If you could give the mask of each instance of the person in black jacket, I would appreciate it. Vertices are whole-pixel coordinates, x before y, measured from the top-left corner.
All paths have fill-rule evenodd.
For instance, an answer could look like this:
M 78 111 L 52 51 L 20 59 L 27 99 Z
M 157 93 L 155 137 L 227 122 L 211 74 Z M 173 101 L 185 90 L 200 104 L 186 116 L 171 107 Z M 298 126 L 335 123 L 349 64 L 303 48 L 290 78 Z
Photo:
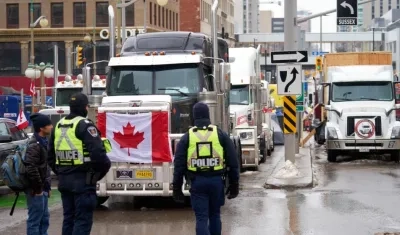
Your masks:
M 50 173 L 50 169 L 47 163 L 47 149 L 48 143 L 47 136 L 50 134 L 53 127 L 50 118 L 44 114 L 35 113 L 30 116 L 34 129 L 34 133 L 30 140 L 26 151 L 24 165 L 25 163 L 26 177 L 29 183 L 29 186 L 25 193 L 26 193 L 28 211 L 27 228 L 27 235 L 47 235 L 49 224 L 48 197 L 50 197 L 51 190 Z
M 173 189 L 173 197 L 176 202 L 184 202 L 184 195 L 182 191 L 183 179 L 184 175 L 191 182 L 191 186 L 190 190 L 192 206 L 196 217 L 196 235 L 221 235 L 221 227 L 220 208 L 225 204 L 225 197 L 223 177 L 226 171 L 226 167 L 229 167 L 228 175 L 229 181 L 229 186 L 227 192 L 229 200 L 238 196 L 239 186 L 239 170 L 238 157 L 232 141 L 228 135 L 214 125 L 211 125 L 208 105 L 202 103 L 198 103 L 193 106 L 194 127 L 190 129 L 188 133 L 185 133 L 178 143 L 175 153 L 174 164 Z
M 61 193 L 64 215 L 62 235 L 90 235 L 93 221 L 93 213 L 97 204 L 96 187 L 96 183 L 104 177 L 111 167 L 111 163 L 107 155 L 98 130 L 94 123 L 86 118 L 88 111 L 88 97 L 80 92 L 71 96 L 70 101 L 70 114 L 58 122 L 52 132 L 49 144 L 49 152 L 48 161 L 51 168 L 58 177 L 58 188 Z

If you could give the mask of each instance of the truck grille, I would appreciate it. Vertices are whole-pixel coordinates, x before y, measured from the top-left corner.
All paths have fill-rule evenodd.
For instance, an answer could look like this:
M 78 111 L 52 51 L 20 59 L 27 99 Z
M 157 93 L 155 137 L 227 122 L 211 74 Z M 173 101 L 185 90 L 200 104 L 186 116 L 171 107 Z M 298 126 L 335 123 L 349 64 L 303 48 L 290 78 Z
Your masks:
M 49 115 L 49 116 L 53 125 L 55 125 L 64 117 L 68 115 L 66 114 L 53 114 Z
M 376 116 L 350 116 L 352 117 L 347 117 L 347 136 L 352 136 L 354 133 L 355 119 L 369 119 L 375 118 L 375 133 L 376 136 L 382 136 L 382 127 L 381 118 L 380 116 L 374 117 Z

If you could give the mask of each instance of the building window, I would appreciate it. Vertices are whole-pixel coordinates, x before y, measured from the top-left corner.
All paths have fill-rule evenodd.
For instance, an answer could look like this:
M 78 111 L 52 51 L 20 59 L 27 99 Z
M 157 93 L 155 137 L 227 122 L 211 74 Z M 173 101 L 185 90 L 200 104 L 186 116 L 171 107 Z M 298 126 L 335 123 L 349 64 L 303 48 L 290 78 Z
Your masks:
M 173 27 L 172 24 L 173 26 L 172 15 L 172 11 L 169 11 L 169 17 L 170 27 L 171 31 Z
M 17 4 L 8 4 L 6 5 L 7 17 L 7 28 L 19 28 L 19 5 Z
M 74 17 L 74 27 L 86 27 L 86 3 L 84 2 L 75 2 L 73 6 L 74 8 L 74 13 L 73 11 Z
M 161 8 L 158 4 L 158 25 L 160 28 L 161 24 Z
M 107 2 L 96 2 L 96 25 L 97 27 L 101 27 L 108 26 L 108 9 L 109 3 Z
M 41 15 L 41 4 L 39 3 L 35 3 L 31 4 L 30 2 L 28 12 L 29 12 L 28 17 L 28 19 L 31 19 L 31 10 L 33 13 L 33 22 L 28 21 L 31 23 L 34 23 Z M 39 24 L 35 27 L 40 27 L 40 24 Z M 29 28 L 29 23 L 28 26 Z
M 132 4 L 132 5 L 127 7 L 126 10 L 126 16 L 125 14 L 126 20 L 126 26 L 133 26 L 135 25 L 134 16 L 134 5 L 136 4 Z M 107 16 L 108 14 L 108 9 L 107 11 Z
M 150 2 L 149 4 L 150 8 L 149 6 L 150 10 L 149 14 L 150 12 L 150 24 L 154 24 L 152 23 L 153 21 L 153 9 L 152 2 Z
M 166 9 L 166 28 L 169 29 L 169 11 L 170 10 Z
M 165 9 L 163 6 L 162 11 L 162 27 L 165 27 L 165 16 L 164 11 L 165 13 Z
M 0 43 L 0 74 L 3 75 L 20 75 L 22 71 L 21 70 L 21 46 L 19 42 L 7 42 L 5 43 Z
M 51 3 L 51 27 L 55 27 L 53 28 L 59 27 L 63 27 L 63 3 Z

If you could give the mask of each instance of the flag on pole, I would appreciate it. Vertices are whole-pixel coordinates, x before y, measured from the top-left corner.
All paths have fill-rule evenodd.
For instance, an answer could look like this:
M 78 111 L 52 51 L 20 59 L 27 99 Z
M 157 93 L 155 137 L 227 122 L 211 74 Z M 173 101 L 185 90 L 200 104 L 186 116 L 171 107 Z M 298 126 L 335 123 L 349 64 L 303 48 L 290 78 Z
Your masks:
M 17 125 L 18 129 L 22 130 L 23 129 L 27 128 L 29 124 L 29 122 L 28 122 L 24 113 L 22 109 L 21 108 L 18 116 L 17 119 Z
M 33 80 L 32 79 L 30 86 L 30 93 L 32 96 L 36 95 L 35 85 Z

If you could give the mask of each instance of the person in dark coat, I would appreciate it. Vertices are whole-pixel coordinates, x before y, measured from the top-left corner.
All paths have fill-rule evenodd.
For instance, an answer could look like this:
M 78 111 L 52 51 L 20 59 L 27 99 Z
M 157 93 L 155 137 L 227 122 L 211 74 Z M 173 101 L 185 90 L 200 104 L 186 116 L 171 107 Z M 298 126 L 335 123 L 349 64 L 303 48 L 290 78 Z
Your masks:
M 173 191 L 173 197 L 176 202 L 184 202 L 184 195 L 182 191 L 183 180 L 184 176 L 191 182 L 190 194 L 192 207 L 195 213 L 196 219 L 196 235 L 221 235 L 221 227 L 220 208 L 225 204 L 224 179 L 227 167 L 230 167 L 227 173 L 229 180 L 229 186 L 227 191 L 228 199 L 234 198 L 238 196 L 239 186 L 239 166 L 237 153 L 234 147 L 233 143 L 228 134 L 210 123 L 209 107 L 203 103 L 198 103 L 193 106 L 194 127 L 191 128 L 188 133 L 185 133 L 179 142 L 175 153 L 174 164 Z
M 48 199 L 51 193 L 50 170 L 47 161 L 47 151 L 48 141 L 47 136 L 50 134 L 53 127 L 50 118 L 47 116 L 39 113 L 35 113 L 30 116 L 34 129 L 34 133 L 30 140 L 26 151 L 24 165 L 25 163 L 26 178 L 29 183 L 28 188 L 25 192 L 26 194 L 28 211 L 27 228 L 27 235 L 47 235 L 47 231 L 49 226 L 49 222 Z
M 90 235 L 93 222 L 93 214 L 97 204 L 96 186 L 97 182 L 105 176 L 111 167 L 111 163 L 109 159 L 97 128 L 93 122 L 86 118 L 88 111 L 88 97 L 80 92 L 71 96 L 69 103 L 70 107 L 70 114 L 58 122 L 53 130 L 49 144 L 49 156 L 48 161 L 53 171 L 57 174 L 59 182 L 58 188 L 61 193 L 64 217 L 62 231 L 62 235 Z

